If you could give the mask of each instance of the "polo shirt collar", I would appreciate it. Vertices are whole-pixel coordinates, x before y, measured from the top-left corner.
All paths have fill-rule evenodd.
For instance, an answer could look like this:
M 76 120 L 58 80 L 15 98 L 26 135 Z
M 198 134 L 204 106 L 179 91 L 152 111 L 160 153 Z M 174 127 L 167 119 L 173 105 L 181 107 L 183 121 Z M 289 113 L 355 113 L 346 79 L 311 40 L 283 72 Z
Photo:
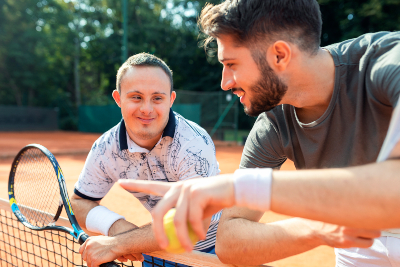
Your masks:
M 167 124 L 162 135 L 162 138 L 168 136 L 172 138 L 173 138 L 175 133 L 176 123 L 175 115 L 172 109 L 170 109 L 169 115 L 169 119 Z M 119 130 L 119 141 L 120 151 L 128 149 L 127 134 L 125 123 L 123 119 L 122 119 L 120 123 Z
M 125 124 L 123 118 L 120 123 L 119 136 L 119 142 L 120 150 L 126 150 L 128 149 L 127 138 L 127 133 Z
M 168 136 L 172 138 L 173 138 L 175 133 L 176 123 L 175 115 L 172 109 L 170 109 L 169 115 L 169 119 L 167 124 L 162 135 L 162 137 L 164 137 Z

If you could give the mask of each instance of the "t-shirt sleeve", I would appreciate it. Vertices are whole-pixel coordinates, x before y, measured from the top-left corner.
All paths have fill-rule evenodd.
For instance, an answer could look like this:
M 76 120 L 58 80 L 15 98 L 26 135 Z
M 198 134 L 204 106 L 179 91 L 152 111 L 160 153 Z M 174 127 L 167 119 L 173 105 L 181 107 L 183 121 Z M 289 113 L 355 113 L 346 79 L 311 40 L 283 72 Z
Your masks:
M 184 180 L 196 178 L 206 177 L 218 175 L 220 172 L 217 160 L 216 161 L 215 147 L 210 138 L 210 142 L 206 143 L 202 137 L 196 137 L 185 145 L 180 151 L 178 157 L 181 161 L 178 163 L 177 174 L 177 179 L 181 181 Z
M 258 118 L 249 134 L 245 144 L 240 164 L 240 168 L 275 168 L 279 169 L 286 160 L 287 159 L 282 148 L 277 126 L 273 124 L 272 120 L 268 117 L 267 113 L 262 113 Z
M 372 85 L 373 94 L 377 100 L 386 105 L 394 107 L 397 105 L 400 95 L 400 67 L 399 63 L 400 57 L 400 40 L 396 41 L 390 40 L 386 40 L 374 47 L 374 51 L 370 63 L 370 82 Z
M 109 160 L 106 155 L 106 143 L 99 143 L 96 141 L 88 155 L 83 169 L 75 186 L 74 192 L 79 196 L 86 199 L 95 200 L 101 200 L 108 192 L 116 181 L 110 176 L 110 172 L 108 169 L 109 164 L 107 163 Z

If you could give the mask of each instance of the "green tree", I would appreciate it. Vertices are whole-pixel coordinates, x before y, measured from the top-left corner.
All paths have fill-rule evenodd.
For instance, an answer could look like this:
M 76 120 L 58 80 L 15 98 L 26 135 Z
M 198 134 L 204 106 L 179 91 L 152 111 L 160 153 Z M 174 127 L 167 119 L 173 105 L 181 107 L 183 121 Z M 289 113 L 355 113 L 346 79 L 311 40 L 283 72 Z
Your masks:
M 115 87 L 116 73 L 121 64 L 122 28 L 122 0 L 0 0 L 0 105 L 38 106 L 59 107 L 61 129 L 76 129 L 77 121 L 77 103 L 80 95 L 83 105 L 102 105 L 112 103 L 111 92 Z M 199 91 L 220 91 L 221 67 L 216 57 L 209 57 L 201 46 L 197 24 L 197 17 L 207 1 L 174 0 L 128 0 L 128 55 L 144 52 L 155 54 L 165 60 L 174 72 L 174 83 L 176 89 Z M 322 45 L 331 44 L 369 32 L 399 30 L 400 0 L 357 0 L 353 1 L 335 0 L 319 0 L 323 19 Z M 241 113 L 242 127 L 250 127 L 253 121 Z M 74 62 L 79 62 L 77 68 L 80 79 L 75 83 Z M 76 84 L 81 88 L 77 95 Z M 219 4 L 220 0 L 208 1 Z
M 399 15 L 400 9 L 400 0 L 356 0 L 352 1 L 336 0 L 318 0 L 321 8 L 323 22 L 322 45 L 327 45 L 348 39 L 357 37 L 368 32 L 389 31 L 396 31 L 400 30 L 400 19 Z

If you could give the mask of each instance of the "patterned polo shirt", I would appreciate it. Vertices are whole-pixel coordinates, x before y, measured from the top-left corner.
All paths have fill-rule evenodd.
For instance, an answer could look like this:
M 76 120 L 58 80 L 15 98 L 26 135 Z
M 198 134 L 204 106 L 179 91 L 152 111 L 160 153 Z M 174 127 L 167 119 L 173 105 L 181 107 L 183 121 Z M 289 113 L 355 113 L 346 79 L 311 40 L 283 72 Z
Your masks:
M 174 182 L 195 178 L 214 176 L 220 173 L 214 145 L 211 138 L 205 130 L 195 123 L 187 120 L 171 109 L 168 122 L 160 139 L 152 150 L 148 150 L 139 146 L 130 139 L 123 120 L 96 140 L 89 153 L 83 169 L 75 186 L 75 194 L 85 199 L 97 201 L 102 199 L 119 179 L 153 180 L 153 181 Z M 215 245 L 216 234 L 221 211 L 212 217 L 206 240 L 197 242 L 195 250 L 203 250 Z M 148 211 L 152 210 L 161 197 L 138 192 L 131 192 L 142 204 Z

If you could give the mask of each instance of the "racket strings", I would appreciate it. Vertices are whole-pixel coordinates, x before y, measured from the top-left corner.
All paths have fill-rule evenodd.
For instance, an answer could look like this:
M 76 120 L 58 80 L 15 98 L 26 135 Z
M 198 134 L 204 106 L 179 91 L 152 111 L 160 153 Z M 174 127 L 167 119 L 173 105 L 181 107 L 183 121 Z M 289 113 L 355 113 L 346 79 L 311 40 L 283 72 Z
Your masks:
M 51 162 L 47 156 L 37 148 L 29 148 L 20 156 L 14 179 L 14 193 L 16 201 L 21 212 L 31 225 L 38 227 L 44 227 L 53 222 L 54 215 L 56 214 L 62 202 L 60 200 L 60 193 L 57 175 Z

